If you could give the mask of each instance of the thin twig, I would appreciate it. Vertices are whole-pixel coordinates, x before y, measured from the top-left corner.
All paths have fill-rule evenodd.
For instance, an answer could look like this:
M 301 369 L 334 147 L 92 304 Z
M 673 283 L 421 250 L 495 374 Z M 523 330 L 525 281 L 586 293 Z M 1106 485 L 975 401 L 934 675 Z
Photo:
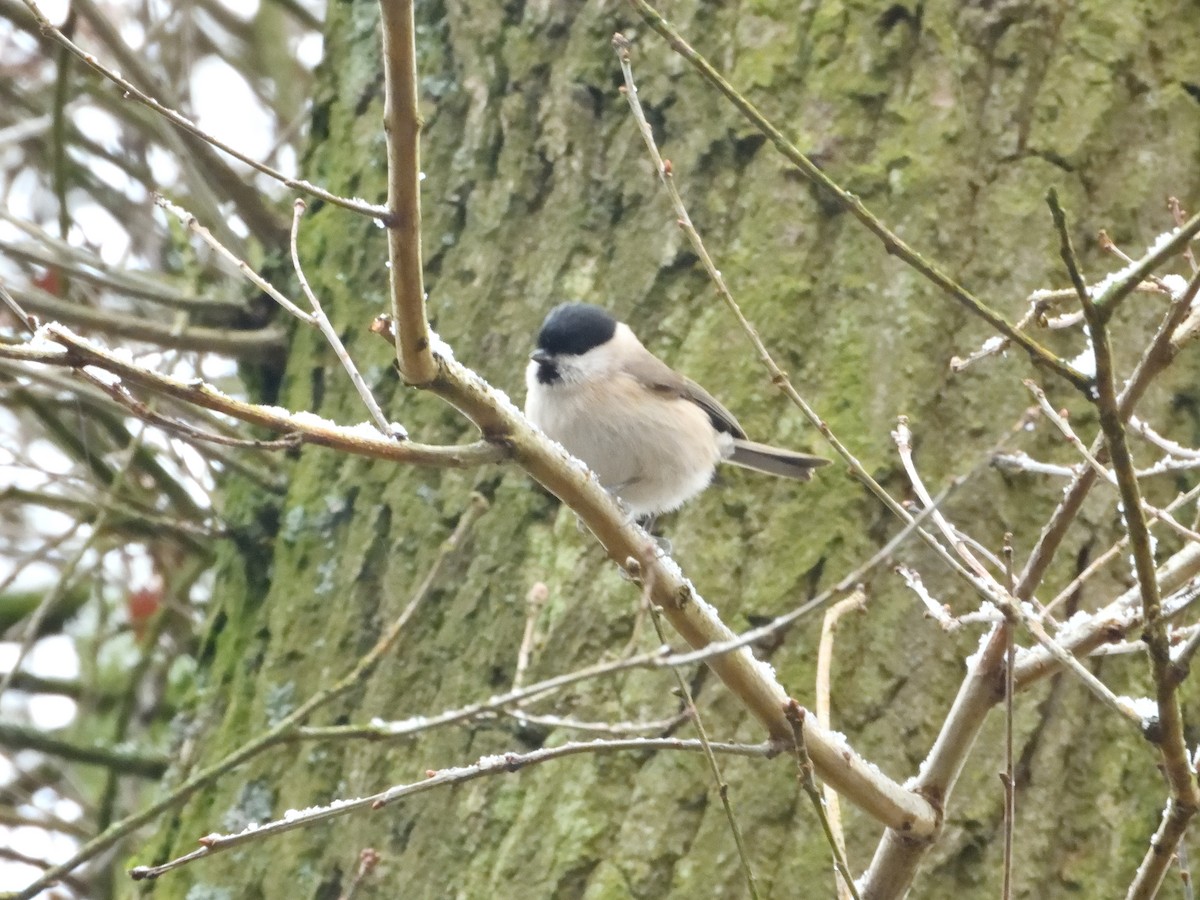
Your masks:
M 1151 542 L 1116 392 L 1116 378 L 1106 323 L 1121 295 L 1116 290 L 1118 283 L 1093 303 L 1080 276 L 1065 217 L 1055 192 L 1050 190 L 1046 197 L 1060 240 L 1062 258 L 1078 294 L 1091 334 L 1096 363 L 1095 402 L 1124 506 L 1124 516 L 1142 601 L 1146 641 L 1156 693 L 1158 720 L 1153 739 L 1159 748 L 1170 789 L 1167 813 L 1127 893 L 1128 898 L 1151 898 L 1157 892 L 1188 821 L 1200 807 L 1200 794 L 1187 750 L 1177 688 Z M 1146 274 L 1139 265 L 1128 277 L 1140 279 Z
M 261 440 L 237 438 L 206 431 L 183 421 L 159 413 L 135 397 L 120 383 L 110 383 L 102 379 L 93 379 L 92 383 L 144 422 L 195 441 L 200 441 L 238 448 L 270 451 L 296 449 L 302 442 L 297 435 L 288 435 L 276 440 Z
M 1013 853 L 1016 809 L 1016 790 L 1014 756 L 1014 707 L 1016 647 L 1015 636 L 1016 622 L 1015 617 L 1008 613 L 1003 627 L 1006 644 L 1005 679 L 1005 768 L 1001 778 L 1004 790 L 1004 843 L 1002 893 L 1002 900 L 1011 900 L 1012 892 Z M 1004 548 L 1008 581 L 1008 589 L 1011 596 L 1015 590 L 1015 577 L 1014 556 L 1011 533 L 1005 533 Z
M 832 605 L 826 612 L 823 620 L 818 650 L 815 689 L 815 704 L 818 721 L 825 729 L 832 729 L 831 714 L 831 679 L 834 639 L 838 623 L 842 616 L 851 611 L 864 612 L 866 608 L 867 594 L 860 586 L 849 596 Z M 840 802 L 837 792 L 827 785 L 822 785 L 822 794 L 828 817 L 829 826 L 835 846 L 835 881 L 838 898 L 853 897 L 853 883 L 848 883 L 836 861 L 847 859 L 845 838 L 841 820 Z
M 989 595 L 998 595 L 1003 592 L 1003 588 L 974 554 L 959 530 L 953 526 L 939 510 L 933 508 L 933 501 L 918 472 L 912 454 L 912 438 L 906 416 L 899 416 L 896 427 L 891 434 L 903 466 L 915 493 L 924 508 L 931 508 L 932 522 L 978 580 L 988 588 Z
M 248 280 L 272 299 L 291 315 L 308 325 L 316 325 L 315 317 L 303 311 L 261 276 L 244 260 L 239 257 L 214 236 L 210 230 L 200 224 L 196 216 L 162 196 L 155 194 L 155 204 L 176 218 L 189 230 L 198 236 L 224 259 L 231 264 Z
M 1182 227 L 1187 220 L 1187 216 L 1178 198 L 1174 196 L 1169 196 L 1167 202 L 1168 208 L 1172 215 L 1177 227 Z M 1200 266 L 1189 244 L 1185 249 L 1183 254 L 1192 269 L 1193 273 L 1200 272 Z
M 1027 380 L 1023 383 L 1036 400 L 1048 419 L 1077 451 L 1091 468 L 1107 483 L 1120 489 L 1115 473 L 1108 470 L 1096 457 L 1076 434 L 1067 421 L 1050 403 L 1043 390 L 1033 382 Z M 1180 523 L 1166 511 L 1153 506 L 1143 500 L 1141 509 L 1156 521 L 1161 522 L 1187 540 L 1200 541 L 1200 533 L 1195 532 Z M 1133 476 L 1136 481 L 1138 472 L 1134 471 Z
M 282 353 L 285 343 L 285 332 L 277 324 L 248 329 L 167 323 L 142 315 L 120 313 L 110 309 L 86 305 L 78 302 L 57 297 L 37 287 L 13 288 L 13 293 L 19 297 L 27 310 L 46 320 L 51 320 L 130 341 L 140 341 L 162 348 L 213 353 L 243 358 L 253 354 L 258 359 L 269 353 Z
M 256 405 L 233 398 L 200 379 L 181 380 L 146 368 L 81 337 L 63 326 L 53 323 L 42 326 L 39 332 L 44 341 L 19 345 L 0 345 L 0 358 L 79 369 L 91 366 L 110 372 L 129 382 L 194 405 L 229 415 L 241 421 L 298 437 L 303 443 L 329 447 L 360 456 L 436 467 L 467 468 L 500 461 L 508 456 L 506 448 L 494 442 L 483 441 L 462 445 L 429 445 L 408 441 L 398 441 L 381 435 L 373 424 L 366 426 L 341 426 L 306 412 L 293 413 L 279 407 Z
M 1136 263 L 1137 261 L 1124 252 L 1109 235 L 1105 229 L 1100 229 L 1098 236 L 1098 241 L 1100 248 L 1116 257 L 1128 266 Z M 1171 292 L 1166 282 L 1160 277 L 1148 271 L 1144 281 L 1140 283 L 1139 287 L 1149 282 L 1162 293 L 1169 296 Z M 1104 290 L 1089 289 L 1089 296 L 1098 297 Z M 1182 252 L 1185 256 L 1190 248 L 1185 244 Z M 1084 317 L 1082 310 L 1076 311 L 1082 321 Z M 1177 222 L 1175 227 L 1179 227 L 1185 223 Z M 1077 295 L 1077 289 L 1072 288 Z
M 677 685 L 696 730 L 711 775 L 718 792 L 729 828 L 733 838 L 741 867 L 751 898 L 758 900 L 759 896 L 757 883 L 729 792 L 729 785 L 724 779 L 690 687 L 681 669 L 673 668 Z M 646 605 L 650 608 L 651 618 L 661 645 L 667 642 L 660 620 L 660 610 L 652 604 L 650 587 L 646 585 L 644 591 Z
M 1047 463 L 1034 459 L 1023 451 L 1019 451 L 1011 453 L 993 455 L 992 464 L 998 469 L 1008 472 L 1018 472 L 1072 478 L 1078 474 L 1078 467 Z
M 379 218 L 386 215 L 386 210 L 363 201 L 341 197 L 303 180 L 289 178 L 282 173 L 242 153 L 201 129 L 193 122 L 176 111 L 165 106 L 98 61 L 95 56 L 82 49 L 63 34 L 42 12 L 39 6 L 32 0 L 22 0 L 36 19 L 41 33 L 66 49 L 92 69 L 115 84 L 128 96 L 160 114 L 177 127 L 219 149 L 258 171 L 294 189 L 302 191 L 332 204 L 361 214 Z
M 822 189 L 880 240 L 888 254 L 899 258 L 969 311 L 1026 351 L 1034 363 L 1056 373 L 1081 390 L 1089 389 L 1090 380 L 1019 330 L 907 244 L 870 212 L 858 197 L 843 189 L 802 153 L 700 54 L 645 0 L 629 0 L 631 5 L 653 29 L 666 39 L 671 48 L 686 60 L 710 83 L 729 99 L 736 109 L 767 137 L 774 147 L 812 183 Z M 1200 217 L 1195 224 L 1200 231 Z
M 488 506 L 480 495 L 473 495 L 452 535 L 442 546 L 426 577 L 399 618 L 345 676 L 332 686 L 320 690 L 266 731 L 190 777 L 153 804 L 110 825 L 106 830 L 87 841 L 69 858 L 45 871 L 40 877 L 13 896 L 10 900 L 32 900 L 44 889 L 85 862 L 97 856 L 164 812 L 180 805 L 195 793 L 265 750 L 276 745 L 317 709 L 344 695 L 367 678 L 384 655 L 390 650 L 417 606 L 427 597 L 449 559 Z
M 845 460 L 851 471 L 889 510 L 903 521 L 911 522 L 911 515 L 878 482 L 832 431 L 826 422 L 795 388 L 786 374 L 777 364 L 752 324 L 742 312 L 692 222 L 674 181 L 672 165 L 662 158 L 640 102 L 632 71 L 630 42 L 620 33 L 611 39 L 625 78 L 624 94 L 655 166 L 660 181 L 668 192 L 679 226 L 684 232 L 725 304 L 733 314 L 771 377 L 771 383 L 781 390 L 813 426 L 823 434 L 837 453 Z M 984 589 L 960 563 L 924 528 L 917 528 L 917 534 L 946 564 L 986 597 Z
M 904 580 L 906 585 L 922 602 L 926 611 L 926 616 L 933 619 L 945 631 L 950 632 L 958 630 L 962 624 L 959 618 L 954 616 L 948 606 L 935 598 L 925 586 L 918 572 L 907 565 L 896 565 L 893 570 Z M 996 611 L 993 604 L 992 610 Z
M 370 389 L 366 384 L 315 294 L 311 289 L 303 271 L 297 247 L 297 241 L 300 219 L 307 206 L 302 199 L 297 199 L 293 205 L 294 212 L 290 237 L 290 249 L 293 266 L 301 288 L 313 309 L 309 320 L 317 326 L 331 347 L 367 409 L 376 426 L 381 433 L 399 440 L 406 439 L 407 434 L 401 426 L 391 424 L 381 410 Z
M 160 779 L 166 770 L 169 760 L 165 755 L 136 752 L 122 744 L 109 746 L 95 743 L 84 745 L 56 738 L 39 729 L 23 726 L 10 722 L 0 722 L 0 745 L 15 750 L 31 750 L 91 766 L 97 766 L 148 779 Z
M 7 289 L 3 282 L 0 282 L 0 299 L 14 315 L 21 326 L 31 333 L 35 332 L 38 326 L 37 320 L 25 311 L 21 304 L 17 301 Z
M 201 849 L 156 866 L 138 866 L 129 872 L 134 880 L 153 879 L 189 863 L 288 831 L 309 826 L 358 811 L 377 810 L 402 799 L 442 787 L 460 784 L 488 776 L 515 772 L 528 767 L 575 755 L 608 752 L 667 750 L 704 753 L 702 741 L 671 738 L 630 738 L 567 743 L 524 753 L 509 752 L 482 757 L 473 764 L 428 771 L 422 780 L 395 786 L 362 798 L 337 800 L 328 806 L 310 808 L 235 834 L 210 834 L 200 839 Z M 781 751 L 773 742 L 754 744 L 710 742 L 712 751 L 751 758 L 771 758 Z
M 839 882 L 854 900 L 860 900 L 857 886 L 852 877 L 845 859 L 844 848 L 839 844 L 826 811 L 821 794 L 816 787 L 813 772 L 814 767 L 807 750 L 804 727 L 806 717 L 803 709 L 793 700 L 788 705 L 786 713 L 793 727 L 794 741 L 793 750 L 797 763 L 798 780 L 803 791 L 810 799 L 834 858 L 835 869 L 839 877 Z
M 607 721 L 583 721 L 569 717 L 546 714 L 536 714 L 520 709 L 506 709 L 501 711 L 501 715 L 524 725 L 533 725 L 557 729 L 559 728 L 594 733 L 623 736 L 637 734 L 669 733 L 689 717 L 687 710 L 659 720 L 642 722 L 624 721 L 615 722 Z M 478 721 L 487 721 L 482 715 Z
M 539 581 L 532 585 L 526 596 L 526 619 L 521 643 L 518 651 L 512 686 L 515 689 L 520 687 L 529 664 L 537 633 L 537 620 L 541 611 L 549 597 L 549 590 L 545 584 Z
M 407 719 L 388 721 L 379 720 L 366 725 L 309 726 L 298 728 L 282 740 L 340 740 L 354 738 L 373 740 L 397 740 L 450 724 L 477 720 L 508 709 L 514 705 L 559 691 L 571 685 L 636 669 L 669 668 L 666 664 L 670 659 L 670 647 L 662 646 L 652 651 L 634 657 L 599 663 L 556 676 L 479 701 L 433 715 L 417 715 Z
M 1170 456 L 1190 460 L 1200 460 L 1200 450 L 1186 447 L 1159 434 L 1146 423 L 1136 416 L 1132 416 L 1129 420 L 1127 427 Z
M 1078 468 L 1074 466 L 1057 465 L 1036 460 L 1021 452 L 1005 454 L 998 454 L 992 457 L 992 462 L 995 467 L 1006 471 L 1048 475 L 1067 478 L 1075 478 L 1078 474 Z M 1200 457 L 1188 459 L 1177 459 L 1167 458 L 1146 468 L 1136 470 L 1136 477 L 1140 480 L 1161 475 L 1174 475 L 1180 472 L 1200 468 Z

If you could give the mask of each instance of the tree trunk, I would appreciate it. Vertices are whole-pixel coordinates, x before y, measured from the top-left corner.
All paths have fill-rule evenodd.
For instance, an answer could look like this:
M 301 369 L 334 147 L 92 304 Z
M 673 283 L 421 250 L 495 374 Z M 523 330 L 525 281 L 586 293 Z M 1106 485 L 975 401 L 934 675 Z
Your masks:
M 952 375 L 947 362 L 976 348 L 992 334 L 816 193 L 748 123 L 622 4 L 539 3 L 418 5 L 423 113 L 424 237 L 431 320 L 459 358 L 518 399 L 531 335 L 549 306 L 568 298 L 601 303 L 632 324 L 649 348 L 718 395 L 756 440 L 825 453 L 820 438 L 772 387 L 681 235 L 621 95 L 611 33 L 630 35 L 641 97 L 691 214 L 740 304 L 803 394 L 881 483 L 900 498 L 910 493 L 889 436 L 898 414 L 909 416 L 919 466 L 932 490 L 981 466 L 947 504 L 950 517 L 995 551 L 1011 531 L 1020 562 L 1058 497 L 1061 481 L 999 473 L 982 465 L 1031 403 L 1019 379 L 1042 377 L 1017 350 Z M 1034 288 L 1067 286 L 1043 193 L 1059 188 L 1090 281 L 1121 265 L 1094 248 L 1101 227 L 1134 256 L 1170 225 L 1165 195 L 1200 201 L 1196 5 L 1028 2 L 974 4 L 672 3 L 661 11 L 792 139 L 910 243 L 1015 322 Z M 295 462 L 285 498 L 230 479 L 218 505 L 242 530 L 224 551 L 184 769 L 217 759 L 344 674 L 408 603 L 476 490 L 492 504 L 364 690 L 318 715 L 316 725 L 427 715 L 483 699 L 512 686 L 532 586 L 549 588 L 526 683 L 623 653 L 641 600 L 568 513 L 512 465 L 471 472 L 404 469 L 306 448 Z M 702 756 L 649 751 L 574 757 L 432 793 L 201 861 L 157 882 L 157 897 L 335 898 L 347 888 L 365 846 L 383 855 L 359 896 L 669 898 L 748 895 L 725 816 Z M 1017 698 L 1018 798 L 1016 896 L 1114 896 L 1131 878 L 1166 799 L 1154 749 L 1065 675 Z M 715 487 L 665 523 L 677 561 L 735 630 L 790 609 L 841 578 L 897 531 L 897 522 L 836 464 L 807 486 L 726 469 Z M 274 749 L 194 798 L 139 857 L 187 852 L 199 836 L 422 778 L 425 772 L 579 736 L 503 718 L 429 731 L 409 741 L 305 742 Z M 867 614 L 842 620 L 833 677 L 833 727 L 894 779 L 910 778 L 934 739 L 981 632 L 943 633 L 889 571 L 873 576 Z M 365 330 L 386 303 L 385 234 L 372 222 L 314 203 L 300 248 L 310 280 L 392 417 L 425 442 L 474 439 L 453 409 L 399 385 L 386 345 Z M 341 193 L 380 200 L 386 195 L 377 9 L 369 4 L 332 4 L 305 176 Z M 829 851 L 788 755 L 774 760 L 721 760 L 763 897 L 833 896 Z M 919 897 L 998 896 L 1002 838 L 1001 715 L 992 716 L 948 806 L 944 832 L 913 886 Z M 670 673 L 636 671 L 582 684 L 533 708 L 590 721 L 659 720 L 681 708 Z M 308 332 L 296 334 L 276 402 L 348 424 L 366 418 L 328 348 Z M 799 703 L 812 707 L 819 613 L 760 651 Z M 1046 588 L 1056 591 L 1119 532 L 1106 495 L 1071 533 Z M 764 734 L 714 678 L 688 671 L 710 737 L 757 742 Z M 1152 398 L 1159 423 L 1183 422 L 1200 435 L 1195 358 Z M 978 599 L 913 541 L 900 554 L 956 614 L 974 609 Z M 1147 692 L 1146 664 L 1135 654 L 1090 664 L 1121 695 Z M 1135 297 L 1117 323 L 1118 361 L 1127 369 L 1153 324 Z M 852 808 L 846 810 L 850 866 L 857 875 L 868 863 L 882 827 Z M 1075 601 L 1093 609 L 1130 576 L 1121 564 Z M 1075 332 L 1039 338 L 1069 358 L 1083 347 Z M 1048 431 L 1036 446 L 1045 457 L 1074 463 Z M 1056 404 L 1074 400 L 1068 386 L 1044 376 Z M 1085 415 L 1073 423 L 1090 438 L 1097 424 Z

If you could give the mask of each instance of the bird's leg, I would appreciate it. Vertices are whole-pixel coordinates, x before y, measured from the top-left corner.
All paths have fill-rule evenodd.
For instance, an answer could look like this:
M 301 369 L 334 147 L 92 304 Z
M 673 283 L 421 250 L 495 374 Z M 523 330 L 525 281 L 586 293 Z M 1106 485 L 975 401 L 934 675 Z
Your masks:
M 654 529 L 657 523 L 657 514 L 650 514 L 637 520 L 640 526 L 651 538 L 654 542 L 660 556 L 669 556 L 672 551 L 672 545 L 671 541 L 661 534 L 655 534 Z

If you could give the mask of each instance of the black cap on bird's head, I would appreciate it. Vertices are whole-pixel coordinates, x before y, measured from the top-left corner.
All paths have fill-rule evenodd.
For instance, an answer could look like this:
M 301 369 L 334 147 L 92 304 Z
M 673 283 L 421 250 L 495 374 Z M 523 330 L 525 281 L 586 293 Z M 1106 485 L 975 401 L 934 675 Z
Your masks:
M 612 315 L 600 307 L 584 303 L 564 303 L 553 308 L 546 317 L 537 338 L 537 351 L 546 356 L 580 355 L 605 343 L 613 337 L 618 323 Z

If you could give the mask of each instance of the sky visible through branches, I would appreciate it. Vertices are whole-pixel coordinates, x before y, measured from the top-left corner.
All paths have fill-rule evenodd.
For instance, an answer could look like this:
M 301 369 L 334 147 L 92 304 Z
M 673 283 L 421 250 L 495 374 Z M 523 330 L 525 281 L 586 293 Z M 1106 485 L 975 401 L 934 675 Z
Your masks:
M 299 172 L 322 11 L 282 0 L 256 5 L 73 2 L 69 8 L 0 2 L 0 277 L 0 747 L 0 882 L 29 895 L 62 874 L 64 890 L 86 897 L 108 849 L 266 749 L 288 742 L 385 739 L 505 717 L 605 735 L 605 739 L 446 763 L 423 779 L 241 823 L 245 828 L 201 836 L 199 850 L 135 868 L 134 878 L 153 878 L 238 846 L 475 778 L 496 777 L 564 757 L 637 748 L 704 754 L 751 897 L 757 881 L 717 756 L 790 756 L 839 869 L 841 895 L 857 895 L 838 814 L 825 818 L 816 778 L 858 807 L 882 838 L 860 882 L 866 897 L 901 894 L 943 827 L 940 803 L 949 798 L 990 708 L 1005 707 L 1004 896 L 1009 896 L 1016 808 L 1013 695 L 1060 671 L 1141 743 L 1145 771 L 1165 774 L 1159 830 L 1139 836 L 1142 865 L 1131 877 L 1130 897 L 1151 897 L 1174 861 L 1172 853 L 1200 802 L 1178 691 L 1200 642 L 1195 619 L 1200 563 L 1194 438 L 1134 415 L 1139 400 L 1185 349 L 1194 351 L 1200 274 L 1191 252 L 1200 218 L 1173 199 L 1156 213 L 1154 230 L 1120 247 L 1103 235 L 1087 259 L 1096 273 L 1085 279 L 1072 238 L 1077 229 L 1051 187 L 1043 200 L 1056 284 L 1025 297 L 982 298 L 892 230 L 866 203 L 803 153 L 643 0 L 628 0 L 650 31 L 612 38 L 630 114 L 670 204 L 666 225 L 680 229 L 750 347 L 744 359 L 820 435 L 865 502 L 886 515 L 887 537 L 818 592 L 741 635 L 585 469 L 526 422 L 519 410 L 431 330 L 422 279 L 416 27 L 410 3 L 381 5 L 383 122 L 388 184 L 386 205 L 325 193 Z M 472 494 L 404 609 L 361 656 L 220 759 L 199 761 L 162 789 L 177 741 L 175 709 L 189 696 L 217 541 L 231 535 L 214 484 L 229 471 L 280 497 L 289 489 L 281 455 L 309 443 L 370 459 L 465 470 L 502 461 L 559 497 L 641 595 L 638 617 L 650 616 L 653 646 L 537 680 L 528 671 L 547 585 L 533 585 L 512 688 L 402 720 L 319 726 L 308 716 L 364 684 L 490 508 L 483 494 Z M 931 296 L 987 328 L 985 340 L 934 366 L 1001 377 L 997 356 L 1007 353 L 1040 379 L 1005 384 L 1025 408 L 1012 423 L 987 424 L 997 443 L 955 472 L 922 472 L 917 444 L 935 438 L 895 410 L 889 449 L 894 478 L 880 478 L 853 443 L 791 379 L 742 307 L 687 211 L 693 195 L 660 152 L 633 73 L 652 31 L 741 117 L 879 253 L 897 259 Z M 822 638 L 815 716 L 792 696 L 755 646 L 837 598 L 869 613 L 871 578 L 886 582 L 948 634 L 968 627 L 982 632 L 955 699 L 909 781 L 887 774 L 828 719 L 832 624 Z M 460 444 L 422 444 L 386 418 L 304 277 L 297 240 L 306 206 L 291 189 L 376 221 L 391 310 L 369 329 L 390 341 L 407 385 L 446 402 L 486 438 Z M 239 363 L 287 354 L 280 308 L 332 349 L 368 421 L 341 426 L 311 411 L 252 404 L 238 379 Z M 597 722 L 527 705 L 573 684 L 635 670 L 673 674 L 681 703 L 651 722 Z M 1046 518 L 1022 534 L 976 538 L 998 522 L 956 522 L 941 501 L 1002 471 L 1013 480 L 1001 492 L 1064 481 L 1043 498 Z M 710 740 L 683 667 L 703 664 L 766 734 L 761 744 Z M 1113 535 L 1054 598 L 1046 574 L 1094 487 Z M 1121 696 L 1085 662 L 1099 651 L 1133 654 L 1152 696 Z M 301 296 L 287 299 L 259 274 L 289 257 Z M 939 570 L 890 565 L 909 539 Z M 695 728 L 696 740 L 644 738 L 667 721 Z M 1086 581 L 1092 607 L 1076 612 L 1071 604 Z M 1125 317 L 1139 318 L 1141 343 L 1130 340 Z
M 170 586 L 168 573 L 220 527 L 208 496 L 216 470 L 248 464 L 269 480 L 271 465 L 198 449 L 186 437 L 139 423 L 99 392 L 64 376 L 33 377 L 0 362 L 0 596 L 0 675 L 22 672 L 0 697 L 0 721 L 37 732 L 65 734 L 84 717 L 96 716 L 96 726 L 79 731 L 103 745 L 137 737 L 139 721 L 187 679 L 190 640 L 210 587 L 202 565 L 185 581 Z M 262 217 L 238 215 L 252 192 L 278 200 L 287 188 L 236 161 L 197 159 L 174 129 L 41 38 L 27 9 L 18 2 L 0 7 L 0 281 L 35 315 L 67 321 L 90 310 L 115 312 L 133 325 L 154 322 L 168 339 L 185 314 L 218 330 L 244 314 L 246 291 L 218 260 L 172 235 L 169 214 L 153 205 L 155 191 L 215 217 L 226 240 L 250 258 L 261 254 Z M 101 60 L 195 121 L 201 129 L 290 176 L 307 131 L 308 83 L 322 50 L 322 2 L 100 2 L 69 5 L 51 0 L 40 7 L 48 18 Z M 64 860 L 105 811 L 82 799 L 95 785 L 79 785 L 34 750 L 0 751 L 0 789 L 9 793 L 0 839 L 0 890 L 18 889 L 39 873 L 37 863 Z M 124 330 L 120 324 L 96 338 L 124 348 L 133 360 L 184 379 L 198 376 L 237 393 L 236 360 L 195 342 L 163 347 L 156 334 Z M 28 634 L 29 609 L 53 590 L 73 562 L 74 577 L 58 601 L 85 608 L 66 631 L 50 626 Z M 102 697 L 92 689 L 126 669 L 141 672 L 144 696 Z M 134 516 L 160 523 L 180 536 L 175 544 L 119 524 Z M 173 623 L 154 622 L 167 602 L 179 613 Z M 11 312 L 0 307 L 0 331 L 15 333 Z M 107 429 L 83 424 L 101 409 Z M 62 433 L 77 433 L 80 440 L 64 447 Z M 206 426 L 228 431 L 228 423 L 211 419 Z M 110 509 L 104 528 L 95 512 Z

